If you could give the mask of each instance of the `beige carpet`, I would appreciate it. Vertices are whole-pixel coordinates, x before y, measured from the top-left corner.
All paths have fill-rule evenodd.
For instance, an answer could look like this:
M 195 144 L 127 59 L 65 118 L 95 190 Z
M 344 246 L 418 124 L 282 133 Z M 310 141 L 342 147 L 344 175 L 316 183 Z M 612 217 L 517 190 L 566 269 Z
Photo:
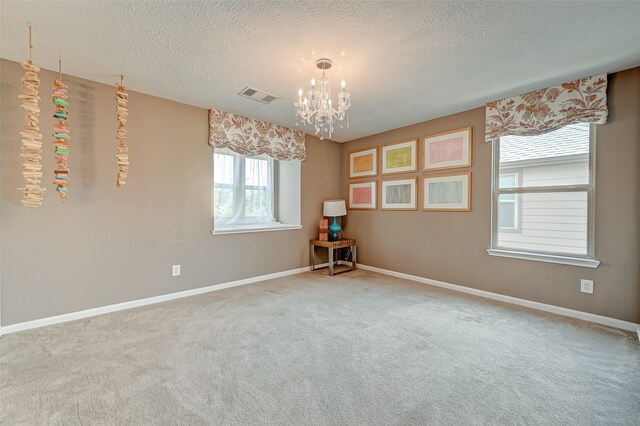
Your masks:
M 318 271 L 44 328 L 7 335 L 0 338 L 0 421 L 3 425 L 144 424 L 179 425 L 220 424 L 256 425 L 277 424 L 304 425 L 517 424 L 564 425 L 617 424 L 638 425 L 640 417 L 640 344 L 632 334 L 473 298 L 420 284 L 363 271 L 328 278 Z

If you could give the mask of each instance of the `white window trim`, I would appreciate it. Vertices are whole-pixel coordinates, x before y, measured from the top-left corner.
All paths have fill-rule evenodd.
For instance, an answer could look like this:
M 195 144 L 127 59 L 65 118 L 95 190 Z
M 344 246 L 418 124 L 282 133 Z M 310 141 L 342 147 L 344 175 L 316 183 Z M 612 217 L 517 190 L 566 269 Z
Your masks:
M 593 268 L 597 268 L 600 262 L 595 259 L 595 167 L 596 156 L 595 143 L 596 125 L 590 124 L 589 157 L 589 184 L 525 188 L 509 188 L 499 189 L 499 144 L 496 140 L 492 141 L 492 183 L 491 192 L 492 196 L 491 209 L 491 245 L 487 251 L 489 255 L 528 260 Z M 504 247 L 497 245 L 499 228 L 497 223 L 498 201 L 499 195 L 505 193 L 533 193 L 536 192 L 587 192 L 588 213 L 587 218 L 587 256 L 573 256 L 562 253 L 527 251 Z
M 240 234 L 243 233 L 270 232 L 277 231 L 296 230 L 303 229 L 303 225 L 290 225 L 278 223 L 266 225 L 257 225 L 251 226 L 247 225 L 243 226 L 233 226 L 223 227 L 219 226 L 214 228 L 211 232 L 212 235 Z
M 579 257 L 564 256 L 547 254 L 530 252 L 526 252 L 502 249 L 487 249 L 487 253 L 492 256 L 496 256 L 510 258 L 544 262 L 592 268 L 598 268 L 600 261 L 594 259 Z

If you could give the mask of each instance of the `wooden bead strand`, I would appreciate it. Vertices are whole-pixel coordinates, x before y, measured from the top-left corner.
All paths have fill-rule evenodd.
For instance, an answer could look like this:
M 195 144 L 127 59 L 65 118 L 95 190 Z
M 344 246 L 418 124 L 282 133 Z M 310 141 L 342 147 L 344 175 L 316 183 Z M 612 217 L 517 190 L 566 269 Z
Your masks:
M 70 138 L 69 131 L 66 125 L 66 121 L 68 117 L 67 107 L 69 107 L 67 86 L 62 83 L 61 64 L 61 59 L 59 59 L 59 78 L 54 83 L 52 97 L 52 101 L 55 107 L 55 111 L 53 116 L 57 121 L 53 129 L 54 147 L 54 157 L 56 164 L 54 172 L 55 177 L 54 182 L 57 191 L 62 201 L 66 202 L 68 198 L 69 167 L 67 160 L 69 152 L 69 146 Z
M 29 208 L 41 207 L 45 188 L 40 187 L 43 175 L 41 162 L 42 158 L 42 135 L 39 127 L 40 101 L 39 92 L 40 80 L 38 76 L 39 68 L 33 64 L 32 59 L 31 25 L 29 23 L 29 60 L 22 62 L 21 66 L 26 71 L 21 80 L 24 86 L 24 93 L 18 97 L 22 100 L 22 107 L 25 111 L 26 121 L 25 129 L 19 133 L 22 137 L 21 156 L 23 160 L 23 174 L 25 181 L 25 188 L 19 188 L 23 193 L 21 203 Z
M 116 110 L 118 123 L 117 135 L 116 137 L 118 141 L 117 152 L 118 173 L 116 183 L 116 187 L 123 187 L 126 183 L 129 161 L 128 155 L 127 136 L 126 126 L 128 114 L 127 104 L 128 100 L 128 94 L 123 84 L 123 76 L 121 76 L 120 85 L 116 85 L 116 94 L 117 106 Z

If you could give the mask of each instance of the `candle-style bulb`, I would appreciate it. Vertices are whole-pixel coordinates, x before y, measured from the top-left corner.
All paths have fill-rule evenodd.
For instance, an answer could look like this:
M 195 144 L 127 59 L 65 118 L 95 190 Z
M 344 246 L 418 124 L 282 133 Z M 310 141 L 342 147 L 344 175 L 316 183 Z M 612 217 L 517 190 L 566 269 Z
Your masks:
M 299 97 L 302 97 L 303 91 L 301 87 L 298 92 Z
M 311 85 L 314 86 L 315 86 L 316 82 L 315 78 L 312 78 L 311 81 Z
M 346 83 L 347 82 L 343 79 L 341 82 L 341 85 L 342 89 L 345 89 Z

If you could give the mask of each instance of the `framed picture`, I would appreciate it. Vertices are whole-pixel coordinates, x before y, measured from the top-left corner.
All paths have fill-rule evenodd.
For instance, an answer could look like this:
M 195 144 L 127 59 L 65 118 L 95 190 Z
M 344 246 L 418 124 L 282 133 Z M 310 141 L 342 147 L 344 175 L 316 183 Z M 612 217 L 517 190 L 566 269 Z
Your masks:
M 377 147 L 351 152 L 349 155 L 349 178 L 356 178 L 376 176 L 377 174 L 377 165 L 378 161 L 377 156 Z
M 377 181 L 368 181 L 370 182 L 349 183 L 349 187 L 348 208 L 352 210 L 377 210 L 377 192 L 376 194 L 377 185 Z
M 471 172 L 465 173 L 434 176 L 424 178 L 423 193 L 423 210 L 428 211 L 471 211 Z
M 472 127 L 466 128 L 424 137 L 423 154 L 423 167 L 424 171 L 440 170 L 465 167 L 470 167 L 472 164 Z
M 383 145 L 381 154 L 382 160 L 382 174 L 406 173 L 415 172 L 417 171 L 417 139 L 412 139 L 386 145 Z
M 382 181 L 381 184 L 381 210 L 417 210 L 417 178 L 410 178 L 408 179 L 397 179 Z

